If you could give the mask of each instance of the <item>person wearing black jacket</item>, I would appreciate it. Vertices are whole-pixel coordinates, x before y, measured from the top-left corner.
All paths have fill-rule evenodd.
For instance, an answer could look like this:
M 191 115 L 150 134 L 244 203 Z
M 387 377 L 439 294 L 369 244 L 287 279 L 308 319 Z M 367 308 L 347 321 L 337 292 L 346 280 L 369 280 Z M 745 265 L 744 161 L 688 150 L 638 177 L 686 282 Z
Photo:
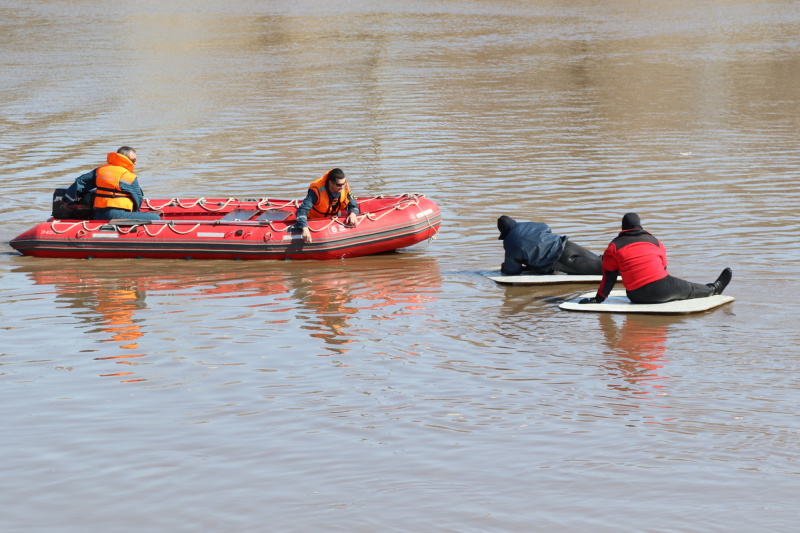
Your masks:
M 505 252 L 505 257 L 501 267 L 501 273 L 508 275 L 516 275 L 526 271 L 539 275 L 551 274 L 556 271 L 568 274 L 589 275 L 601 275 L 601 257 L 568 240 L 568 237 L 553 233 L 547 224 L 536 222 L 519 222 L 508 216 L 498 217 L 497 225 Z

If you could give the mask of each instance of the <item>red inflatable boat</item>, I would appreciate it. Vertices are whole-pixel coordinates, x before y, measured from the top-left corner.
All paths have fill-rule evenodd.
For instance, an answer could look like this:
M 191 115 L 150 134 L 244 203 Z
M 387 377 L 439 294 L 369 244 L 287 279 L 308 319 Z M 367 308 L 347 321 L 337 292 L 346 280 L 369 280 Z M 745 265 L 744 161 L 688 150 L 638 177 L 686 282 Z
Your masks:
M 53 217 L 14 238 L 9 244 L 21 254 L 40 257 L 89 258 L 240 259 L 245 260 L 286 259 L 328 260 L 387 252 L 410 246 L 435 236 L 441 224 L 441 213 L 437 204 L 422 195 L 412 194 L 357 199 L 361 213 L 354 227 L 345 226 L 343 217 L 309 220 L 312 242 L 306 244 L 302 239 L 300 229 L 295 227 L 295 214 L 300 201 L 268 199 L 185 199 L 145 200 L 141 210 L 161 212 L 162 220 L 153 221 L 119 220 L 104 221 L 82 220 L 90 217 L 90 209 L 65 208 L 60 196 L 64 190 L 59 188 L 54 196 Z

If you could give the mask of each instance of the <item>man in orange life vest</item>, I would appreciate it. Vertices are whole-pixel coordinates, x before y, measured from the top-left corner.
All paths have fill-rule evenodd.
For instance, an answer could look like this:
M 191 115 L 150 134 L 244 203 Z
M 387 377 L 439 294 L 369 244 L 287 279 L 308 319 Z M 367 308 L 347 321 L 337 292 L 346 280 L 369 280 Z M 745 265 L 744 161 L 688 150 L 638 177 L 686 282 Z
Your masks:
M 108 154 L 106 164 L 78 177 L 65 193 L 66 200 L 74 203 L 92 189 L 96 189 L 94 197 L 94 220 L 126 219 L 147 220 L 159 220 L 160 216 L 156 213 L 143 213 L 138 211 L 144 198 L 134 170 L 137 159 L 136 151 L 132 147 L 122 146 L 117 152 Z
M 347 211 L 346 225 L 355 226 L 357 222 L 357 217 L 360 213 L 356 202 L 347 183 L 344 172 L 338 168 L 334 168 L 325 173 L 322 177 L 311 183 L 306 197 L 296 212 L 297 225 L 302 229 L 303 242 L 312 243 L 312 236 L 307 224 L 309 219 L 314 219 L 341 215 L 342 211 Z

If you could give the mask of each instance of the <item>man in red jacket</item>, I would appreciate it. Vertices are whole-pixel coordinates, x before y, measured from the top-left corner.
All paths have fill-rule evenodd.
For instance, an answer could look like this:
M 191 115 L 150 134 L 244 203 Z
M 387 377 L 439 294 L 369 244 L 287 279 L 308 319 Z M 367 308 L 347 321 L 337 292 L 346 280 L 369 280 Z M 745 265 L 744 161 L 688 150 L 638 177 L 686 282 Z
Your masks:
M 595 297 L 582 299 L 579 303 L 600 303 L 607 298 L 615 284 L 620 275 L 630 302 L 645 304 L 706 297 L 721 294 L 732 278 L 732 269 L 725 268 L 715 282 L 706 284 L 693 283 L 670 275 L 667 270 L 666 250 L 659 240 L 643 229 L 637 213 L 627 213 L 622 220 L 622 230 L 615 239 L 611 241 L 602 258 L 603 277 Z

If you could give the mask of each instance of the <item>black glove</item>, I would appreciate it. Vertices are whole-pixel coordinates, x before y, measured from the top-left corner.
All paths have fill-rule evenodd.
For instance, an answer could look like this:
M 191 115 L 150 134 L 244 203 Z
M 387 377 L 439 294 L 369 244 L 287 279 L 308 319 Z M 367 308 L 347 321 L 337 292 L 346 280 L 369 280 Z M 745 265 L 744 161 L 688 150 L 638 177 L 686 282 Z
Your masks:
M 592 297 L 590 298 L 584 298 L 582 299 L 577 303 L 582 304 L 593 304 L 602 303 L 603 299 L 596 297 Z

